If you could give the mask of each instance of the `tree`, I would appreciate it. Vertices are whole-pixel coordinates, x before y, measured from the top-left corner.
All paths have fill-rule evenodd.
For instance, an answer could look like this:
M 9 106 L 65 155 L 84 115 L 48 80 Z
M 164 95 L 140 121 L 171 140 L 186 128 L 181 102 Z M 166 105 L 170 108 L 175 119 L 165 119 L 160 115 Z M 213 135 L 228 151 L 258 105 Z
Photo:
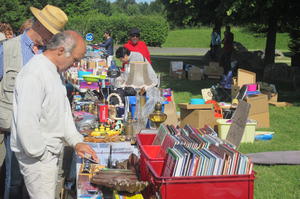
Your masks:
M 126 12 L 128 16 L 140 15 L 141 13 L 140 14 L 140 9 L 138 4 L 129 4 L 127 7 L 127 8 Z
M 19 28 L 22 22 L 25 18 L 24 14 L 26 9 L 24 6 L 20 5 L 18 1 L 16 0 L 12 0 L 8 1 L 0 0 L 0 5 L 1 3 L 0 10 L 1 13 L 0 22 L 10 23 L 8 24 L 12 25 L 13 29 L 16 30 Z
M 256 23 L 265 25 L 267 28 L 267 37 L 265 51 L 265 56 L 264 65 L 272 64 L 275 60 L 275 56 L 276 34 L 279 27 L 284 27 L 295 20 L 295 17 L 299 16 L 300 5 L 298 1 L 294 0 L 253 0 L 249 1 L 241 0 L 171 0 L 162 0 L 166 7 L 168 19 L 173 21 L 177 25 L 181 26 L 186 25 L 196 25 L 197 23 L 208 24 L 213 23 L 217 28 L 225 22 L 237 23 L 242 24 Z
M 199 24 L 203 24 L 208 25 L 213 24 L 220 30 L 221 25 L 223 24 L 223 20 L 227 17 L 226 13 L 227 9 L 230 5 L 231 0 L 173 0 L 162 0 L 162 4 L 163 3 L 167 11 L 167 16 L 169 21 L 173 22 L 173 26 L 177 26 L 181 27 L 187 25 L 191 26 L 195 26 Z
M 290 0 L 284 0 L 286 1 L 278 0 L 253 0 L 251 1 L 235 0 L 232 5 L 230 9 L 231 14 L 236 16 L 238 20 L 244 23 L 257 23 L 265 25 L 268 28 L 266 33 L 267 37 L 265 50 L 265 54 L 264 65 L 273 64 L 275 60 L 276 33 L 279 27 L 287 27 L 289 23 L 293 23 L 296 18 L 300 16 L 299 11 L 300 6 L 298 1 Z

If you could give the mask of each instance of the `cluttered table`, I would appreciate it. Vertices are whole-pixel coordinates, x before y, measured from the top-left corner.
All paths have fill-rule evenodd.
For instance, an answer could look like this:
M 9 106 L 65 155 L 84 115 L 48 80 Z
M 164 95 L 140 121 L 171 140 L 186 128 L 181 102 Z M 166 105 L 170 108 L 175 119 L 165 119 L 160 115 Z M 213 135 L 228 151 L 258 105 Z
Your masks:
M 126 93 L 125 89 L 114 88 L 113 82 L 123 73 L 112 63 L 109 68 L 104 58 L 90 52 L 92 56 L 88 56 L 65 74 L 66 80 L 76 89 L 71 92 L 72 100 L 72 109 L 77 129 L 85 136 L 84 141 L 90 145 L 96 152 L 100 162 L 95 162 L 88 156 L 82 159 L 77 157 L 76 166 L 77 198 L 133 198 L 137 199 L 159 197 L 163 199 L 177 198 L 175 199 L 196 198 L 201 194 L 201 198 L 209 199 L 220 198 L 253 198 L 254 180 L 253 164 L 249 158 L 238 151 L 239 143 L 254 143 L 256 127 L 269 127 L 269 121 L 267 96 L 260 93 L 253 82 L 253 74 L 246 71 L 239 71 L 241 77 L 247 76 L 250 82 L 242 83 L 236 93 L 231 94 L 234 99 L 232 103 L 218 102 L 211 97 L 217 94 L 210 89 L 202 89 L 203 99 L 190 99 L 189 103 L 179 103 L 180 119 L 178 120 L 176 108 L 171 89 L 159 89 L 159 94 L 152 98 L 148 96 L 152 92 L 147 92 L 147 96 L 141 95 L 139 89 L 130 89 L 134 92 Z M 239 134 L 238 142 L 230 142 L 226 140 L 235 133 Z M 162 97 L 162 101 L 153 103 L 153 99 Z M 152 107 L 143 112 L 144 107 Z M 246 108 L 250 118 L 245 113 Z M 236 129 L 230 130 L 232 125 Z M 233 85 L 232 92 L 236 91 Z M 218 127 L 217 133 L 214 127 Z

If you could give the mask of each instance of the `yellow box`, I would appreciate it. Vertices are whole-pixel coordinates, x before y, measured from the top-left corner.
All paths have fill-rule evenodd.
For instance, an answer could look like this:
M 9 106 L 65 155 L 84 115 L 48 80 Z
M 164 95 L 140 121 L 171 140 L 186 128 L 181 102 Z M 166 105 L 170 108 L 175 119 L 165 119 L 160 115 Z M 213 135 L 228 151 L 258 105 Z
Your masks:
M 245 128 L 244 133 L 242 138 L 241 143 L 253 143 L 255 139 L 255 135 L 257 122 L 254 120 L 249 120 L 246 125 Z M 229 129 L 231 125 L 230 119 L 217 119 L 218 129 L 218 136 L 222 139 L 226 140 L 226 139 Z

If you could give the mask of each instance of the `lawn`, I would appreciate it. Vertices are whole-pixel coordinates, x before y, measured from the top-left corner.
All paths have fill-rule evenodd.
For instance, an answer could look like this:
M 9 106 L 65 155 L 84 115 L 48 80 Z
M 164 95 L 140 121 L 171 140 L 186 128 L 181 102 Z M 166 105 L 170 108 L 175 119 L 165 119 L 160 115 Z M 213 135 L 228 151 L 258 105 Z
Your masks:
M 274 138 L 270 141 L 257 141 L 252 144 L 241 144 L 239 150 L 244 153 L 251 153 L 269 151 L 294 150 L 299 150 L 300 148 L 299 120 L 300 106 L 300 91 L 296 91 L 286 90 L 290 86 L 282 87 L 279 87 L 279 101 L 288 101 L 295 105 L 291 107 L 281 108 L 270 106 L 270 120 L 271 126 L 268 130 L 276 132 Z M 295 199 L 300 198 L 300 166 L 288 166 L 284 165 L 276 166 L 259 166 L 255 165 L 254 169 L 256 173 L 255 187 L 254 191 L 255 199 Z M 165 58 L 162 56 L 156 56 L 152 58 L 154 69 L 161 74 L 161 86 L 164 88 L 173 88 L 176 103 L 184 102 L 188 102 L 190 98 L 200 97 L 201 89 L 209 87 L 218 81 L 207 80 L 195 81 L 170 79 L 168 76 L 170 61 L 182 59 L 179 57 Z M 191 57 L 183 62 L 196 65 L 200 63 L 193 57 Z
M 212 29 L 208 27 L 203 27 L 195 29 L 186 29 L 170 30 L 166 41 L 163 45 L 163 47 L 178 47 L 199 48 L 209 48 L 210 41 L 211 37 L 211 33 Z M 242 43 L 247 49 L 255 50 L 260 49 L 265 49 L 266 39 L 265 35 L 259 34 L 255 34 L 248 31 L 244 28 L 238 27 L 232 27 L 232 32 L 234 33 L 234 37 L 235 41 Z M 289 38 L 287 33 L 278 33 L 276 41 L 276 49 L 283 51 L 288 51 L 288 46 Z M 222 29 L 222 33 L 221 38 L 223 35 L 224 29 Z

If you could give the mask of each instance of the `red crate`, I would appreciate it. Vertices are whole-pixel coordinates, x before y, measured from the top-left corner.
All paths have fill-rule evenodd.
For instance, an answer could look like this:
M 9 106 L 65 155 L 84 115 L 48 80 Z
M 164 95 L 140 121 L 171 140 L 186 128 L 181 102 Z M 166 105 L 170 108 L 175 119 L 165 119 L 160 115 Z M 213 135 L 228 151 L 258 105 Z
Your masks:
M 140 172 L 141 180 L 146 180 L 148 175 L 148 170 L 146 166 L 146 161 L 163 162 L 165 158 L 166 154 L 164 150 L 158 145 L 144 145 L 140 146 Z
M 138 148 L 139 147 L 143 145 L 152 145 L 154 139 L 156 135 L 157 134 L 137 134 L 136 136 Z
M 204 199 L 253 199 L 254 181 L 255 177 L 254 172 L 250 175 L 233 175 L 211 176 L 180 177 L 161 177 L 164 162 L 151 162 L 147 161 L 146 165 L 148 169 L 148 180 L 151 184 L 147 191 L 144 192 L 144 198 L 150 198 L 149 192 L 154 195 L 156 192 L 160 193 L 161 199 L 195 199 L 199 198 Z

